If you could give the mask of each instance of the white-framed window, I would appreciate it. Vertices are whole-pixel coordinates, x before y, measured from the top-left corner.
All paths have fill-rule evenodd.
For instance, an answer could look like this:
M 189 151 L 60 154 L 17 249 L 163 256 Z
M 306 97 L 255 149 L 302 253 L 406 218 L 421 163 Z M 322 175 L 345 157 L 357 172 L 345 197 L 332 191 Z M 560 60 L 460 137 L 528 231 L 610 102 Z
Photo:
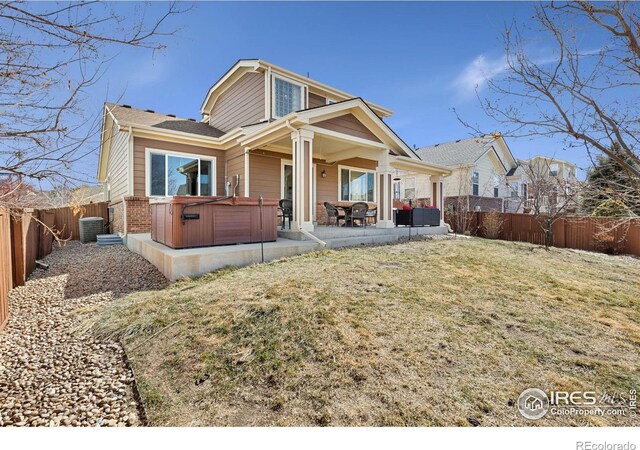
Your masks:
M 499 197 L 499 191 L 500 181 L 500 177 L 496 175 L 495 174 L 493 178 L 494 184 L 493 193 L 495 198 Z
M 472 181 L 472 195 L 477 196 L 479 195 L 479 172 L 475 171 L 472 174 L 471 183 Z
M 511 197 L 514 198 L 518 198 L 519 194 L 519 186 L 518 182 L 512 182 L 510 186 L 511 192 Z
M 416 195 L 416 190 L 415 177 L 408 177 L 405 179 L 404 194 L 404 199 L 415 199 Z
M 558 176 L 559 167 L 558 164 L 554 163 L 549 165 L 549 175 L 552 176 Z
M 146 190 L 147 196 L 154 196 L 159 197 L 179 195 L 204 196 L 216 195 L 216 158 L 184 153 L 174 153 L 162 150 L 152 149 L 146 149 L 146 176 L 147 182 Z
M 345 166 L 339 166 L 339 197 L 341 201 L 350 201 L 375 202 L 375 171 Z
M 400 200 L 401 198 L 401 182 L 399 181 L 395 181 L 393 184 L 393 198 L 397 200 Z
M 272 83 L 272 113 L 274 117 L 283 117 L 293 112 L 304 109 L 306 94 L 306 87 L 299 83 L 274 75 Z
M 521 187 L 522 189 L 522 198 L 526 200 L 528 197 L 528 187 L 527 183 L 522 183 Z

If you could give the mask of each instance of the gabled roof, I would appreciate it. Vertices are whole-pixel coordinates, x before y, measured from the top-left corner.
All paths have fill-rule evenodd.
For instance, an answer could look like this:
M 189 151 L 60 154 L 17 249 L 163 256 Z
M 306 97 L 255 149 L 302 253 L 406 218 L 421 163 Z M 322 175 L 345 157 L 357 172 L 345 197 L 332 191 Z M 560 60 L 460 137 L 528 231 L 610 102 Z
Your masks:
M 282 75 L 300 83 L 307 85 L 310 90 L 321 92 L 325 95 L 337 101 L 343 101 L 356 97 L 353 95 L 342 91 L 325 84 L 260 59 L 240 59 L 221 77 L 213 84 L 207 93 L 201 107 L 201 113 L 204 114 L 209 112 L 215 99 L 219 93 L 223 91 L 238 80 L 244 74 L 251 71 L 265 71 L 269 69 L 275 73 Z M 389 109 L 371 102 L 367 102 L 375 113 L 383 117 L 387 117 L 393 114 L 393 111 Z
M 289 114 L 283 117 L 251 130 L 243 139 L 239 141 L 242 146 L 259 146 L 266 139 L 275 139 L 277 135 L 276 130 L 281 134 L 290 132 L 290 126 L 306 126 L 314 130 L 313 124 L 326 118 L 351 113 L 383 143 L 393 150 L 409 157 L 420 160 L 413 151 L 372 109 L 362 98 L 353 98 L 348 100 L 298 111 Z M 351 137 L 354 141 L 359 138 Z M 372 140 L 369 144 L 373 144 Z
M 125 105 L 119 105 L 111 103 L 105 103 L 105 106 L 114 117 L 120 126 L 139 126 L 156 128 L 209 137 L 218 138 L 226 133 L 213 127 L 206 123 L 196 121 L 192 119 L 179 118 L 172 115 L 162 114 L 149 110 L 144 110 L 138 109 Z
M 492 136 L 486 136 L 482 137 L 475 137 L 418 148 L 415 152 L 424 161 L 447 166 L 452 166 L 471 165 L 487 152 L 491 143 L 497 139 Z

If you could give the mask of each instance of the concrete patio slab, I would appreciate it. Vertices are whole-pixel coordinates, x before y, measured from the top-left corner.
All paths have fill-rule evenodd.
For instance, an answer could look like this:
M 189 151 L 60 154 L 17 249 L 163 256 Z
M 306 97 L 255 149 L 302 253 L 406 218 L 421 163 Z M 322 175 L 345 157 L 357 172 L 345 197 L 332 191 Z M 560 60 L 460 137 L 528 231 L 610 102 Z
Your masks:
M 130 250 L 141 255 L 159 269 L 169 280 L 173 281 L 186 277 L 196 277 L 229 266 L 240 267 L 262 262 L 260 244 L 244 244 L 185 249 L 173 249 L 152 240 L 150 233 L 128 234 L 126 244 Z M 326 247 L 303 236 L 298 236 L 289 231 L 282 233 L 286 238 L 281 236 L 274 242 L 264 243 L 264 262 L 327 248 L 337 248 L 364 245 L 391 243 L 410 236 L 425 235 L 447 235 L 447 227 L 400 227 L 387 229 L 359 228 L 317 227 L 313 234 L 326 243 Z

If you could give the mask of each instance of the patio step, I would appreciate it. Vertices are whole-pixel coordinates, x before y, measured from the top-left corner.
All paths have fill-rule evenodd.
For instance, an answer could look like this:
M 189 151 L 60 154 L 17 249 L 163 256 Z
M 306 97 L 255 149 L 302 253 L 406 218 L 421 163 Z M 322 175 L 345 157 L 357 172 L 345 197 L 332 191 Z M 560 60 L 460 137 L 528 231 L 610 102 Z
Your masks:
M 349 237 L 344 237 L 323 239 L 326 243 L 328 248 L 332 248 L 353 247 L 362 245 L 383 244 L 396 241 L 399 239 L 399 235 L 382 234 L 377 235 L 373 235 Z
M 358 227 L 353 228 L 347 227 L 317 227 L 312 233 L 317 237 L 323 240 L 337 238 L 364 237 L 386 235 L 394 235 L 398 233 L 395 229 L 378 229 L 371 227 L 367 227 L 366 229 Z
M 112 245 L 123 245 L 122 237 L 117 234 L 102 234 L 97 236 L 97 245 L 100 247 Z

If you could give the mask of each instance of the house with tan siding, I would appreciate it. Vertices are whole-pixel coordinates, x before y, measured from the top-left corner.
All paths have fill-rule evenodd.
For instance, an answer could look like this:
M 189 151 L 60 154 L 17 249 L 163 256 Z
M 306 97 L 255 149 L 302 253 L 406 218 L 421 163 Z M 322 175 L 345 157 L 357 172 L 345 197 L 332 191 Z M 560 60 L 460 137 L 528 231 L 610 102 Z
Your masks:
M 431 199 L 442 210 L 442 189 L 445 178 L 452 171 L 443 165 L 422 160 L 384 121 L 393 114 L 390 109 L 259 59 L 240 60 L 212 85 L 201 104 L 198 121 L 122 104 L 105 103 L 104 108 L 98 174 L 98 180 L 104 184 L 106 197 L 112 209 L 114 231 L 122 234 L 150 232 L 149 198 L 178 195 L 261 197 L 271 199 L 289 199 L 293 201 L 293 228 L 309 232 L 326 221 L 324 202 L 349 204 L 362 201 L 376 208 L 377 228 L 393 227 L 393 175 L 399 171 L 420 175 Z
M 415 153 L 425 162 L 447 167 L 451 170 L 451 175 L 444 179 L 443 186 L 444 204 L 446 208 L 455 209 L 459 208 L 469 211 L 503 211 L 503 202 L 510 194 L 506 175 L 517 167 L 517 163 L 503 137 L 497 134 L 458 140 L 415 149 Z M 433 199 L 429 198 L 428 180 L 421 174 L 406 174 L 401 172 L 395 178 L 394 199 L 406 203 L 410 200 L 419 203 L 433 204 Z

